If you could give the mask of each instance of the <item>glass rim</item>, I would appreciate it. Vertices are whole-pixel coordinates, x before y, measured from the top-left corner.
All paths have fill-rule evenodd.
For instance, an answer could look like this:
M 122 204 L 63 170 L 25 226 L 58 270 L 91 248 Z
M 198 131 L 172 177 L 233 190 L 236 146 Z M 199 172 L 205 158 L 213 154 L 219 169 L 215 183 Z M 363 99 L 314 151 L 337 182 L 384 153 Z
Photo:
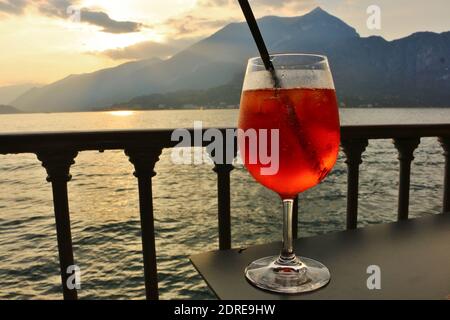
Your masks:
M 313 66 L 321 63 L 325 63 L 329 61 L 328 60 L 327 56 L 319 54 L 307 53 L 278 53 L 274 54 L 269 55 L 272 61 L 274 57 L 314 57 L 319 59 L 317 61 L 301 63 L 297 64 L 300 66 Z M 250 58 L 248 61 L 248 65 L 261 66 L 265 67 L 261 57 L 262 56 L 257 56 Z M 261 61 L 258 64 L 257 61 Z

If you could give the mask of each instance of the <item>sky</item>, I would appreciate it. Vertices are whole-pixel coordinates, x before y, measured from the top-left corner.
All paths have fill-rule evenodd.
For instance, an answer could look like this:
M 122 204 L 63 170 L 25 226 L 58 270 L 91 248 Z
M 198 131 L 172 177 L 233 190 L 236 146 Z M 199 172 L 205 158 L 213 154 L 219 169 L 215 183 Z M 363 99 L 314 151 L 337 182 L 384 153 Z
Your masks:
M 53 82 L 69 75 L 90 72 L 132 60 L 155 57 L 167 58 L 198 40 L 211 34 L 231 22 L 244 21 L 237 0 L 40 0 L 0 0 L 0 86 L 28 83 L 45 84 Z M 418 31 L 428 31 L 441 32 L 450 30 L 450 0 L 286 0 L 249 0 L 257 17 L 269 15 L 288 16 L 297 16 L 302 15 L 319 6 L 357 29 L 361 36 L 379 35 L 389 40 L 397 39 Z M 376 16 L 377 28 L 369 27 L 366 21 Z

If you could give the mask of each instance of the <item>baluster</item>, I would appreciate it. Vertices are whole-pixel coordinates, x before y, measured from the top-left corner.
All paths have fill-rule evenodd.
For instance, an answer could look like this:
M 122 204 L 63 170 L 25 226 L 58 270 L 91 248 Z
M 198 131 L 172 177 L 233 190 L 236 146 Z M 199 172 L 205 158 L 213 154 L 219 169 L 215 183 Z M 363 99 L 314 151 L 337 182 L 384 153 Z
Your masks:
M 218 219 L 219 241 L 219 250 L 226 250 L 231 249 L 231 230 L 230 189 L 230 175 L 234 167 L 232 163 L 237 154 L 236 141 L 235 136 L 230 137 L 222 133 L 216 132 L 218 136 L 220 134 L 224 139 L 223 150 L 216 150 L 213 146 L 214 144 L 208 146 L 206 149 L 211 158 L 213 159 L 215 166 L 213 170 L 217 175 L 217 185 L 218 207 Z M 222 154 L 217 154 L 218 151 L 222 151 Z
M 445 162 L 444 184 L 443 206 L 443 212 L 446 213 L 450 213 L 450 137 L 440 137 L 439 140 L 444 150 Z
M 347 229 L 356 229 L 357 225 L 358 209 L 359 167 L 362 162 L 362 154 L 368 145 L 368 139 L 344 139 L 342 142 L 342 148 L 346 156 L 346 162 L 348 168 L 347 185 Z
M 74 160 L 78 153 L 74 151 L 58 150 L 54 151 L 43 151 L 36 154 L 38 158 L 47 172 L 47 181 L 51 182 L 52 186 L 54 209 L 57 237 L 61 277 L 63 289 L 63 296 L 65 300 L 77 300 L 78 297 L 76 288 L 68 288 L 70 274 L 68 271 L 70 266 L 74 266 L 74 259 L 71 233 L 67 183 L 71 180 L 70 169 L 71 165 L 75 163 Z
M 156 164 L 162 151 L 162 147 L 157 147 L 153 148 L 146 148 L 126 149 L 125 152 L 135 169 L 134 175 L 138 180 L 141 231 L 143 258 L 146 296 L 147 300 L 159 300 L 156 252 L 155 244 L 154 221 L 153 207 L 152 184 L 152 179 L 156 174 L 154 170 Z
M 219 250 L 226 250 L 231 249 L 231 223 L 230 200 L 230 174 L 234 167 L 232 164 L 216 164 L 213 170 L 217 173 L 218 211 L 218 217 L 219 239 Z
M 420 138 L 395 138 L 393 140 L 394 144 L 398 151 L 398 157 L 400 164 L 399 188 L 398 207 L 398 220 L 408 220 L 409 211 L 410 183 L 411 163 L 414 159 L 413 153 L 420 143 Z

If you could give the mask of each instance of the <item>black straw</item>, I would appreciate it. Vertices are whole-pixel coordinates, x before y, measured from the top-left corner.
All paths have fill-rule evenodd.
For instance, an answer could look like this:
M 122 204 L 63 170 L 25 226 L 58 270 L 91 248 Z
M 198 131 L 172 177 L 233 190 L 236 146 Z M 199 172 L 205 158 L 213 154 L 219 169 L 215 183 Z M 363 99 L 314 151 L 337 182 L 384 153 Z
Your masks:
M 275 74 L 275 69 L 269 55 L 267 48 L 265 44 L 259 28 L 256 20 L 248 0 L 238 0 L 251 32 L 260 54 L 260 55 L 265 67 L 271 74 L 275 83 L 275 87 L 279 87 L 277 78 Z

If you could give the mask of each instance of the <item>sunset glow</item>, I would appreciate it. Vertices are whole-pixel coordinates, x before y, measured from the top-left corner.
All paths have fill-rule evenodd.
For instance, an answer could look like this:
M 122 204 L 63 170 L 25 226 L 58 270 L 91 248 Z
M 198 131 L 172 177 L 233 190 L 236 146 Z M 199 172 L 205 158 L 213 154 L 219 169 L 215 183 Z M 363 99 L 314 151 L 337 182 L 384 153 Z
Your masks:
M 113 66 L 135 59 L 124 54 L 115 55 L 114 50 L 125 50 L 131 46 L 139 46 L 148 42 L 147 51 L 153 46 L 159 47 L 151 57 L 166 58 L 204 37 L 208 36 L 229 23 L 243 20 L 237 1 L 217 0 L 180 0 L 150 1 L 132 0 L 128 1 L 108 0 L 20 1 L 0 0 L 0 82 L 0 86 L 27 83 L 36 83 L 47 84 L 73 74 L 86 73 Z M 449 2 L 445 0 L 432 0 L 428 2 L 393 1 L 381 0 L 377 2 L 382 9 L 383 28 L 379 30 L 368 30 L 366 25 L 368 1 L 335 0 L 331 1 L 314 0 L 296 1 L 291 0 L 267 1 L 251 1 L 257 17 L 269 15 L 290 16 L 302 15 L 319 5 L 331 13 L 335 14 L 354 27 L 363 36 L 380 35 L 389 40 L 405 36 L 420 30 L 440 32 L 450 28 L 448 20 Z M 75 20 L 72 14 L 74 8 L 80 10 L 80 21 Z M 403 15 L 406 9 L 409 15 Z
M 131 116 L 135 113 L 133 111 L 121 110 L 117 111 L 112 111 L 108 113 L 111 114 L 113 116 L 122 117 L 126 117 Z

